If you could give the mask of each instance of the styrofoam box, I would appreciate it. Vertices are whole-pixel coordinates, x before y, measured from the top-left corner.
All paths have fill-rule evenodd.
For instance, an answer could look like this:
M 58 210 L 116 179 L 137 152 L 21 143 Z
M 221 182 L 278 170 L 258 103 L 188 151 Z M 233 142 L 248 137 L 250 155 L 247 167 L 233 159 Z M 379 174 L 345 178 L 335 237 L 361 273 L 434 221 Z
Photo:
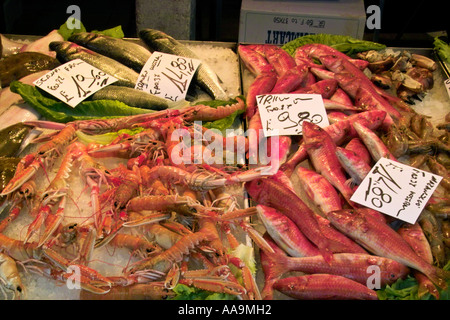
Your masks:
M 259 0 L 242 0 L 240 16 L 239 37 L 239 43 L 264 43 L 281 45 L 301 36 L 309 34 L 327 33 L 332 34 L 347 35 L 359 39 L 363 38 L 366 19 L 365 9 L 363 0 L 296 1 L 292 0 L 279 1 Z

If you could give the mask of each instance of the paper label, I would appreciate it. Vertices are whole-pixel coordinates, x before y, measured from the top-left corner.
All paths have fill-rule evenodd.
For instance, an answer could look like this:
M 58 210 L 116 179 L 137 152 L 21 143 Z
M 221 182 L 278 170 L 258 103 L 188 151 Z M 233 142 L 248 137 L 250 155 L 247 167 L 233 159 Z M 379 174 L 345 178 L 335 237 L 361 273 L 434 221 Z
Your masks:
M 447 78 L 444 82 L 444 85 L 447 91 L 449 98 L 450 96 L 450 77 L 448 80 Z
M 256 97 L 264 133 L 265 136 L 282 135 L 302 135 L 302 122 L 306 120 L 321 127 L 325 127 L 329 125 L 328 119 L 321 95 L 317 94 L 270 94 L 266 95 L 259 95 Z
M 160 97 L 173 101 L 177 101 L 184 100 L 191 81 L 201 61 L 197 59 L 188 58 L 154 51 L 146 63 L 140 73 L 135 89 L 147 92 Z
M 72 107 L 74 107 L 94 93 L 104 87 L 119 80 L 116 78 L 87 63 L 80 59 L 75 59 L 64 64 L 52 70 L 34 82 L 34 85 L 54 96 Z
M 442 179 L 440 176 L 399 163 L 382 157 L 373 167 L 371 171 L 362 182 L 353 195 L 350 200 L 360 204 L 409 223 L 414 224 L 433 193 Z

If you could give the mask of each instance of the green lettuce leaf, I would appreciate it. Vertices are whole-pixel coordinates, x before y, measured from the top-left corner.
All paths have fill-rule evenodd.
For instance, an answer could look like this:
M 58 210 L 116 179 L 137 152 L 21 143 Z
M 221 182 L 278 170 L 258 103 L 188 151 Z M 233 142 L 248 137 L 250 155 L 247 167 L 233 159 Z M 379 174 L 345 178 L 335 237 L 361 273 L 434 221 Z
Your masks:
M 231 128 L 236 120 L 245 110 L 237 110 L 229 116 L 218 120 L 206 122 L 202 124 L 205 128 L 212 129 L 216 129 L 220 131 L 224 136 L 227 129 Z M 222 106 L 232 104 L 238 101 L 233 99 L 229 101 L 217 100 L 204 101 L 196 103 L 196 105 L 200 104 L 205 105 L 216 108 Z M 243 97 L 240 98 L 243 99 Z
M 70 36 L 74 34 L 82 32 L 86 32 L 86 29 L 82 23 L 82 22 L 76 19 L 75 20 L 79 22 L 80 26 L 80 28 L 73 29 L 69 29 L 67 24 L 67 20 L 64 24 L 62 24 L 58 30 L 58 33 L 63 37 L 66 42 Z
M 418 289 L 419 289 L 417 280 L 413 276 L 408 275 L 405 279 L 399 279 L 394 283 L 383 288 L 377 291 L 378 298 L 381 300 L 437 300 L 434 296 L 428 293 L 419 298 L 418 293 Z M 437 288 L 439 292 L 439 300 L 450 300 L 450 280 L 447 281 L 448 288 L 444 290 Z M 442 269 L 447 271 L 450 270 L 450 261 L 448 261 L 446 265 Z
M 62 24 L 58 30 L 58 31 L 63 37 L 65 41 L 67 41 L 71 35 L 82 32 L 86 32 L 87 30 L 80 20 L 76 20 L 80 23 L 80 28 L 73 29 L 69 29 L 67 24 L 67 20 L 64 24 Z M 100 30 L 92 30 L 91 32 L 105 35 L 116 38 L 122 38 L 125 36 L 123 32 L 122 28 L 120 25 L 115 27 L 99 31 Z
M 90 31 L 93 33 L 97 33 L 101 34 L 115 38 L 124 38 L 124 36 L 125 36 L 121 26 L 120 25 L 109 29 L 107 29 L 102 31 L 94 30 Z
M 434 40 L 433 44 L 436 51 L 440 58 L 447 63 L 450 64 L 450 45 L 444 41 L 439 38 L 440 37 L 435 37 Z
M 283 49 L 293 56 L 297 48 L 304 45 L 309 44 L 315 43 L 324 44 L 332 47 L 348 55 L 352 55 L 361 52 L 371 50 L 381 50 L 387 47 L 384 44 L 363 40 L 356 39 L 352 37 L 348 36 L 341 35 L 321 34 L 316 34 L 314 35 L 308 35 L 297 38 L 289 42 L 282 46 L 282 50 Z
M 94 143 L 104 145 L 106 145 L 110 143 L 120 135 L 123 134 L 127 134 L 131 136 L 132 136 L 143 131 L 145 129 L 142 127 L 135 127 L 137 128 L 129 129 L 122 129 L 114 132 L 110 132 L 96 135 L 86 134 L 79 130 L 78 129 L 76 133 L 79 140 L 85 144 Z
M 92 101 L 86 100 L 81 102 L 74 108 L 54 98 L 45 95 L 37 88 L 31 85 L 25 84 L 19 81 L 15 81 L 10 84 L 11 91 L 15 93 L 20 94 L 24 101 L 34 108 L 37 112 L 48 120 L 51 121 L 64 123 L 77 120 L 86 120 L 102 118 L 113 118 L 154 112 L 156 111 L 131 107 L 122 102 L 114 100 L 98 100 Z
M 181 284 L 177 284 L 173 290 L 176 294 L 169 300 L 236 300 L 238 297 L 224 293 L 217 293 L 199 289 L 195 287 L 191 287 Z

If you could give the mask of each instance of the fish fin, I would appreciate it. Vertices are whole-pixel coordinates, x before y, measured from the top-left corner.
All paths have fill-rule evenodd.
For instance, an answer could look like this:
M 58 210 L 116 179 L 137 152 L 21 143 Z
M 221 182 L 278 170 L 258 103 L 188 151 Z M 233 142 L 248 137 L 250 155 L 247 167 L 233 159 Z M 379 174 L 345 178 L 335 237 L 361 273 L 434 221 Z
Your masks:
M 347 179 L 349 180 L 346 180 L 344 184 L 350 188 L 352 189 L 356 186 L 357 186 L 356 182 L 351 178 Z

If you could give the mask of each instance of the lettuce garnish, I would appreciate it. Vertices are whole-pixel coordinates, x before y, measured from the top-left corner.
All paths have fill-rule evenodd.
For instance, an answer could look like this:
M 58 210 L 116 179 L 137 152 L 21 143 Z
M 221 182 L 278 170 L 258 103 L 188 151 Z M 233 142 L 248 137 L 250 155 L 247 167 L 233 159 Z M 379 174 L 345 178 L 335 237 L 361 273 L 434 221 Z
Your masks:
M 282 46 L 282 50 L 283 49 L 293 56 L 297 48 L 304 45 L 309 44 L 315 43 L 324 44 L 332 47 L 348 55 L 352 55 L 361 52 L 371 50 L 381 50 L 387 47 L 383 44 L 377 43 L 375 42 L 357 39 L 349 36 L 342 35 L 320 34 L 315 34 L 313 35 L 308 35 L 297 38 L 289 42 Z

